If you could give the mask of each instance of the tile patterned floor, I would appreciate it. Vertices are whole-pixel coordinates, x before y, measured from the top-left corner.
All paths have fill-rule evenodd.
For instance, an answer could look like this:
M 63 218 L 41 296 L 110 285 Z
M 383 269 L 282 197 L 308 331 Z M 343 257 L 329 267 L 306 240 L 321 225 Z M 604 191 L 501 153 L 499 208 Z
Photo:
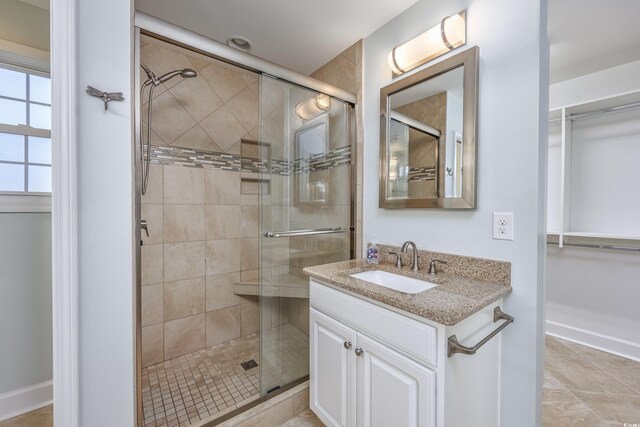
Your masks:
M 280 426 L 282 427 L 323 427 L 325 426 L 311 410 L 307 409 L 285 423 Z
M 50 405 L 45 407 L 4 421 L 0 421 L 0 427 L 53 427 L 53 407 Z
M 239 364 L 252 359 L 259 362 L 259 337 L 257 333 L 236 340 L 144 368 L 142 374 L 144 427 L 182 426 L 196 423 L 236 408 L 246 403 L 259 395 L 259 367 L 253 368 L 246 371 Z
M 635 425 L 640 425 L 640 363 L 566 341 L 547 336 L 545 340 L 545 378 L 542 407 L 542 427 L 589 427 Z

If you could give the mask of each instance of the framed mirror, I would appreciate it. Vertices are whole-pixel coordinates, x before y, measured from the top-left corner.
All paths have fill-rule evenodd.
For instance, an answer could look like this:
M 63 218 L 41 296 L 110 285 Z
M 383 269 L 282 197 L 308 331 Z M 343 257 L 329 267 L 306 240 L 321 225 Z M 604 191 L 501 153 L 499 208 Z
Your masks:
M 473 47 L 415 73 L 400 79 L 381 89 L 380 172 L 379 195 L 381 208 L 421 208 L 474 209 L 476 205 L 476 188 L 478 47 Z

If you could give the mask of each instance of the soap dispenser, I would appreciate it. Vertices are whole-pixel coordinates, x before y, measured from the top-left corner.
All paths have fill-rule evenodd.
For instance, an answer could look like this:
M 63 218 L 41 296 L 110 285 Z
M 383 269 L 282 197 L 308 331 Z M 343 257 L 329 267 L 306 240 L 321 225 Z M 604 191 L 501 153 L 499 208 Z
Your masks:
M 374 240 L 373 240 L 367 244 L 367 263 L 370 264 L 375 265 L 379 264 L 379 250 Z

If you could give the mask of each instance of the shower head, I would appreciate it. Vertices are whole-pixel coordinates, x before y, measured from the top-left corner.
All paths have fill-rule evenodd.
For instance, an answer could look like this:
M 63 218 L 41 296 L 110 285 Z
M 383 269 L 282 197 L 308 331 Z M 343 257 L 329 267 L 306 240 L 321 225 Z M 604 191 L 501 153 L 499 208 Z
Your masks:
M 181 76 L 183 78 L 193 78 L 197 76 L 196 70 L 188 69 L 184 69 L 178 70 L 171 71 L 161 76 L 157 79 L 158 83 L 163 83 L 177 76 Z
M 195 70 L 186 68 L 188 69 L 183 69 L 181 72 L 181 77 L 186 78 L 192 78 L 197 77 L 197 73 Z

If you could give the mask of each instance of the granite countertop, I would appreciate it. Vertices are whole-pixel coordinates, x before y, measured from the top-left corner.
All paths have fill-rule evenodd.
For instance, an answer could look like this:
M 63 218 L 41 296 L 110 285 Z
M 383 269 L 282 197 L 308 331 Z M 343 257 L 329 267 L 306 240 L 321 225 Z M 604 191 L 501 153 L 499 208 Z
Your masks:
M 305 273 L 328 284 L 382 303 L 401 310 L 447 326 L 454 325 L 503 297 L 511 293 L 512 288 L 509 284 L 505 284 L 442 273 L 438 273 L 436 277 L 427 275 L 424 271 L 416 272 L 411 271 L 408 267 L 398 268 L 391 263 L 381 262 L 377 265 L 370 265 L 363 259 L 359 259 L 303 268 Z M 351 274 L 376 269 L 419 279 L 438 284 L 438 286 L 417 294 L 408 294 L 351 277 Z

